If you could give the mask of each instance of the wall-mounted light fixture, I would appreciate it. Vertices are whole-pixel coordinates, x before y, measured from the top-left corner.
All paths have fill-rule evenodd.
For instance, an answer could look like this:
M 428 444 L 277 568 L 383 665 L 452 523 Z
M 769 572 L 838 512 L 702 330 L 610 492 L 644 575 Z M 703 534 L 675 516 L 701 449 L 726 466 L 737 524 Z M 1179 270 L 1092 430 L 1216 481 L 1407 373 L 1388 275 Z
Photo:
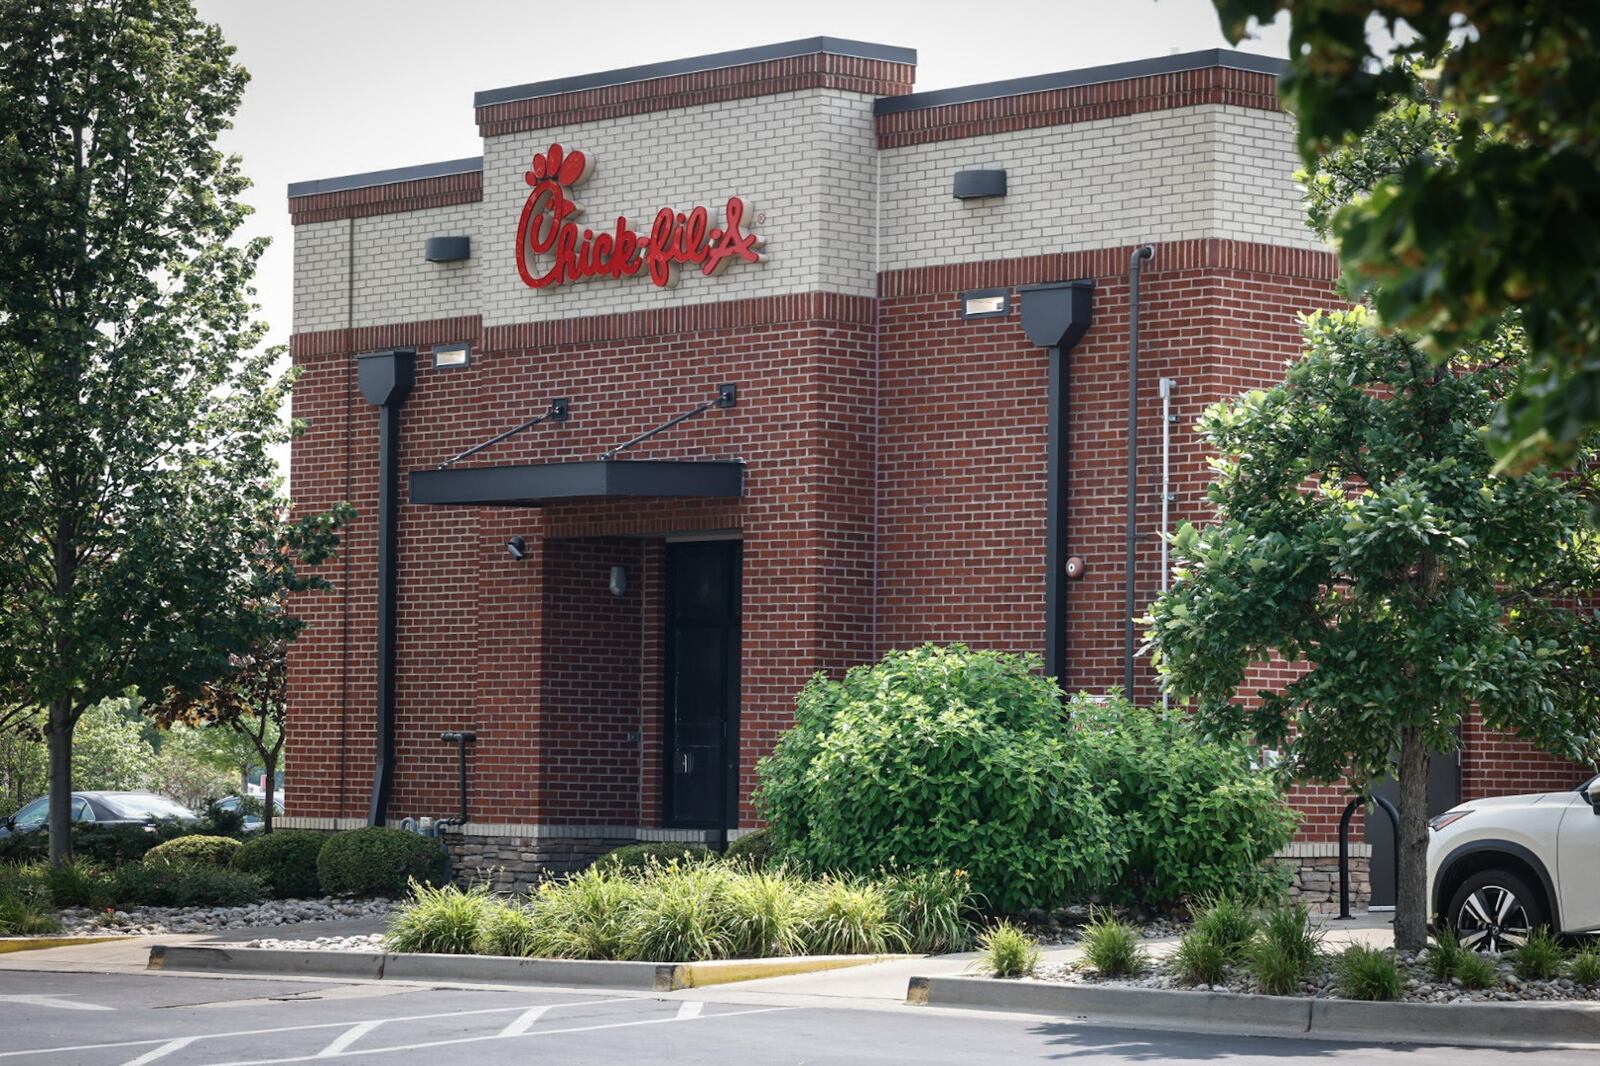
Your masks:
M 467 260 L 470 256 L 470 237 L 463 235 L 428 237 L 425 242 L 425 261 L 430 262 L 451 262 Z
M 466 343 L 451 344 L 436 346 L 433 350 L 433 367 L 438 368 L 462 368 L 470 365 L 470 345 Z
M 510 538 L 504 546 L 514 560 L 520 561 L 526 558 L 527 550 L 525 539 L 520 534 Z
M 608 588 L 611 595 L 619 597 L 625 594 L 627 590 L 627 576 L 625 567 L 621 565 L 613 565 L 610 569 Z
M 1007 172 L 1003 169 L 959 171 L 955 174 L 953 184 L 953 197 L 959 200 L 965 200 L 1004 197 L 1007 192 Z

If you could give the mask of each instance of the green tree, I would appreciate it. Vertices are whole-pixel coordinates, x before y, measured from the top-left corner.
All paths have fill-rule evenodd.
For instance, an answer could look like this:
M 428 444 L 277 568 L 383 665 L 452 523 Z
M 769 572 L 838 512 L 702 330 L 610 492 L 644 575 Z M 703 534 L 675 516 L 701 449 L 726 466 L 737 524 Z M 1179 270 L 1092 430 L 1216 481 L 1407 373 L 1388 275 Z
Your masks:
M 1385 327 L 1412 331 L 1439 361 L 1465 346 L 1495 343 L 1504 311 L 1517 308 L 1526 335 L 1525 372 L 1502 400 L 1489 439 L 1508 470 L 1573 460 L 1588 432 L 1600 425 L 1600 216 L 1593 207 L 1600 196 L 1600 5 L 1591 0 L 1298 0 L 1214 0 L 1225 33 L 1235 42 L 1249 33 L 1252 19 L 1270 21 L 1281 11 L 1291 12 L 1290 65 L 1280 93 L 1297 120 L 1301 152 L 1308 163 L 1367 137 L 1392 103 L 1410 96 L 1414 70 L 1419 70 L 1455 126 L 1447 168 L 1418 156 L 1339 210 L 1333 226 L 1347 278 L 1358 292 L 1369 293 Z
M 272 449 L 288 433 L 279 416 L 289 382 L 272 378 L 273 351 L 257 350 L 263 328 L 251 323 L 250 283 L 264 243 L 232 241 L 246 212 L 239 162 L 213 146 L 238 106 L 247 77 L 216 27 L 200 22 L 188 0 L 0 0 L 0 440 L 0 715 L 43 709 L 50 752 L 51 856 L 58 863 L 70 854 L 71 749 L 75 726 L 86 709 L 133 686 L 146 693 L 196 689 L 252 640 L 252 619 L 239 611 L 244 559 L 279 506 Z
M 135 790 L 149 787 L 157 755 L 143 734 L 143 720 L 140 713 L 141 701 L 135 694 L 105 699 L 84 712 L 75 731 L 72 755 L 72 773 L 76 787 L 88 790 Z
M 1474 705 L 1490 727 L 1515 731 L 1549 750 L 1583 762 L 1600 759 L 1600 616 L 1581 599 L 1600 587 L 1600 540 L 1584 518 L 1596 491 L 1596 453 L 1592 439 L 1575 452 L 1576 474 L 1560 475 L 1539 467 L 1513 480 L 1494 476 L 1481 439 L 1498 405 L 1515 384 L 1523 353 L 1521 333 L 1514 325 L 1438 364 L 1400 336 L 1380 334 L 1366 309 L 1313 315 L 1305 327 L 1306 350 L 1281 385 L 1208 408 L 1199 427 L 1218 459 L 1211 494 L 1217 520 L 1203 529 L 1184 524 L 1174 536 L 1175 581 L 1150 612 L 1156 661 L 1174 695 L 1195 701 L 1206 728 L 1286 750 L 1285 773 L 1322 782 L 1348 778 L 1358 788 L 1391 774 L 1400 786 L 1400 881 L 1395 938 L 1401 950 L 1416 950 L 1426 939 L 1426 770 L 1428 753 L 1455 747 L 1455 729 Z M 1279 691 L 1259 691 L 1253 707 L 1235 701 L 1250 669 L 1276 655 L 1301 671 Z

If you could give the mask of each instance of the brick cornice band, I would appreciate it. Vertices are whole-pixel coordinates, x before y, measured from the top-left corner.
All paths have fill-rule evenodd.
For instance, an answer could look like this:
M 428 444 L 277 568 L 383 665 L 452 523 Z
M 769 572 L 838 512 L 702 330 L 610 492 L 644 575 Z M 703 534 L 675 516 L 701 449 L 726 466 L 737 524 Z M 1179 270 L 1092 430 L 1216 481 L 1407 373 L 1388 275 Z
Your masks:
M 289 206 L 292 224 L 297 225 L 341 219 L 412 211 L 481 201 L 483 184 L 480 171 L 432 177 L 289 198 Z
M 481 316 L 464 316 L 459 317 L 365 327 L 298 333 L 290 337 L 290 353 L 292 357 L 300 357 L 372 351 L 398 347 L 413 347 L 422 348 L 465 341 L 474 343 L 475 348 L 482 332 Z
M 1121 117 L 1131 114 L 1210 104 L 1217 104 L 1271 111 L 1280 110 L 1273 74 L 1216 66 L 1199 69 L 1118 80 L 877 115 L 875 119 L 879 148 L 889 148 Z
M 879 297 L 890 298 L 929 293 L 940 293 L 1124 274 L 1133 245 L 1123 247 L 1087 250 L 983 262 L 911 268 L 879 274 Z M 1204 269 L 1271 274 L 1329 283 L 1339 275 L 1337 257 L 1331 252 L 1291 248 L 1218 238 L 1157 243 L 1155 257 L 1143 268 L 1146 274 L 1177 270 Z
M 480 135 L 486 137 L 611 119 L 619 117 L 803 90 L 832 89 L 874 96 L 901 95 L 912 91 L 915 65 L 827 53 L 817 53 L 488 105 L 475 108 Z

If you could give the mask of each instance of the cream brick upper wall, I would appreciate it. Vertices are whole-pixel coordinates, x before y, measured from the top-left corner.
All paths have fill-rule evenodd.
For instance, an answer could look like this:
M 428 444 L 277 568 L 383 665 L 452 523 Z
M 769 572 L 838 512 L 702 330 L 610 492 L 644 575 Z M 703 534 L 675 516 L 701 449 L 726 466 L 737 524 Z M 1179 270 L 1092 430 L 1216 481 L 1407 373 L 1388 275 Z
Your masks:
M 486 139 L 481 243 L 473 252 L 481 261 L 484 325 L 550 320 L 821 290 L 869 296 L 875 289 L 872 255 L 872 154 L 875 149 L 870 97 L 836 91 L 808 91 L 731 101 Z M 515 266 L 515 228 L 529 189 L 523 178 L 533 154 L 555 143 L 587 153 L 593 171 L 577 192 L 589 225 L 609 230 L 620 213 L 636 231 L 646 232 L 659 208 L 705 205 L 719 222 L 727 197 L 737 195 L 765 219 L 745 225 L 765 237 L 762 265 L 734 262 L 716 278 L 683 269 L 675 288 L 656 288 L 644 274 L 628 279 L 593 278 L 535 291 L 522 283 Z
M 350 324 L 360 327 L 479 314 L 479 204 L 469 204 L 306 224 L 295 227 L 294 330 L 301 333 L 344 328 Z M 472 238 L 471 259 L 450 263 L 427 263 L 423 247 L 428 237 L 466 235 Z M 355 315 L 347 318 L 347 254 L 353 225 L 356 269 L 353 284 Z
M 293 327 L 296 334 L 344 328 L 346 324 L 348 281 L 347 277 L 349 220 L 336 220 L 294 226 L 293 245 L 294 272 L 293 287 L 294 300 Z
M 1291 177 L 1296 166 L 1290 118 L 1280 114 L 1208 105 L 884 150 L 882 154 L 882 270 L 888 270 L 1108 247 L 1141 242 L 1223 237 L 1313 248 L 1323 247 L 1303 224 L 1300 194 Z M 1008 193 L 1003 199 L 956 201 L 950 191 L 956 170 L 999 167 L 1008 171 Z

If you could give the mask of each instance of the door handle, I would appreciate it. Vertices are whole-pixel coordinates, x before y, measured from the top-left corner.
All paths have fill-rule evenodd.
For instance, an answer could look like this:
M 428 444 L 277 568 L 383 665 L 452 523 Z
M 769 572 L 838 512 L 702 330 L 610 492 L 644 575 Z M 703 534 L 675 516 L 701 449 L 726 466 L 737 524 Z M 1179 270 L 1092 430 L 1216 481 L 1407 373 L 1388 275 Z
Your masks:
M 689 774 L 693 772 L 694 762 L 694 757 L 692 752 L 678 752 L 676 755 L 676 768 L 678 773 L 683 774 Z

